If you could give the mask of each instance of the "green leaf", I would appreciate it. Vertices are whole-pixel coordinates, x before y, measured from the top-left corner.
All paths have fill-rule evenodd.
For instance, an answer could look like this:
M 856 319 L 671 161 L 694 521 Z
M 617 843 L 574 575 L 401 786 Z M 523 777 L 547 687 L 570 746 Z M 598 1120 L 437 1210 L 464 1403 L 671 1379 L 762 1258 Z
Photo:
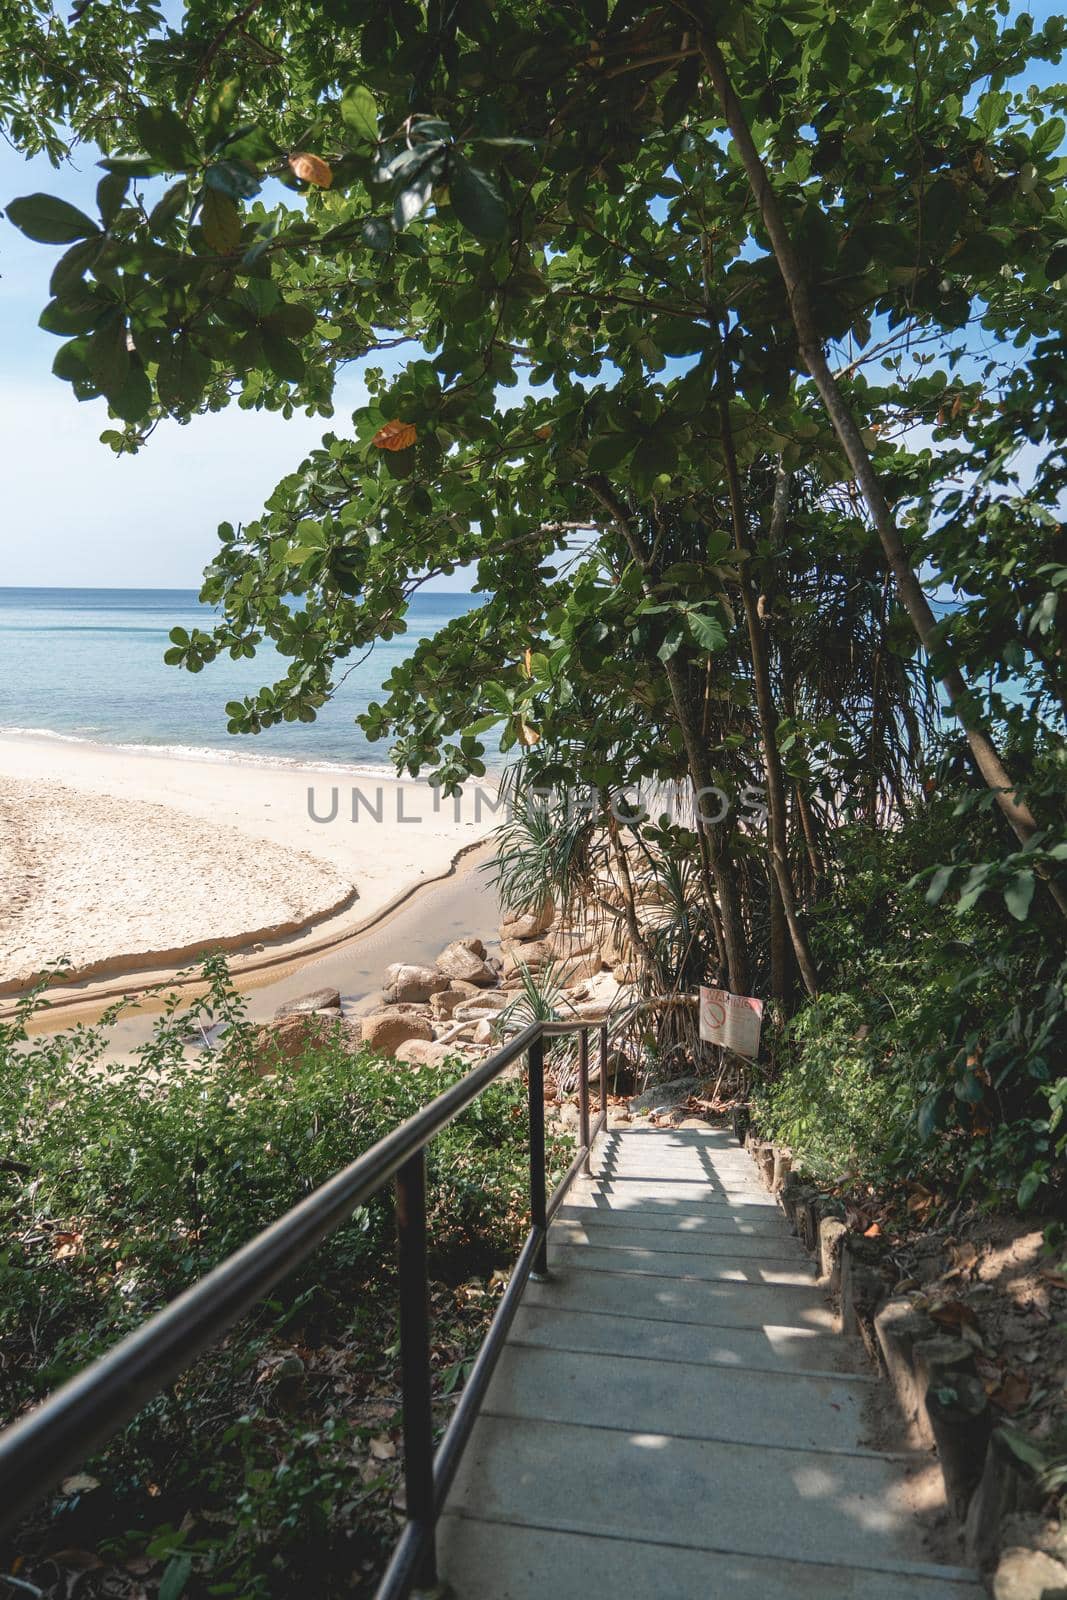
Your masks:
M 1029 912 L 1035 889 L 1035 876 L 1033 870 L 1027 869 L 1016 873 L 1004 890 L 1004 903 L 1011 915 L 1018 921 L 1025 921 Z
M 153 397 L 152 389 L 140 359 L 135 355 L 130 358 L 128 375 L 121 389 L 108 397 L 111 409 L 124 421 L 135 423 L 144 420 L 151 411 Z
M 91 381 L 86 358 L 87 350 L 87 339 L 77 338 L 69 341 L 60 347 L 53 361 L 52 371 L 55 376 L 67 382 L 77 383 Z
M 121 173 L 110 173 L 99 181 L 96 192 L 97 203 L 105 227 L 110 227 L 122 206 L 130 182 L 129 175 Z
M 717 613 L 689 610 L 686 614 L 687 624 L 692 635 L 702 649 L 710 653 L 723 648 L 728 640 L 721 619 Z
M 920 1138 L 925 1141 L 929 1140 L 941 1125 L 944 1111 L 945 1097 L 941 1091 L 926 1095 L 920 1106 L 917 1118 L 917 1125 Z
M 191 130 L 177 113 L 170 106 L 159 104 L 141 107 L 134 116 L 134 124 L 139 141 L 147 153 L 173 172 L 195 166 L 199 159 L 199 151 Z
M 201 397 L 210 373 L 210 364 L 206 357 L 193 346 L 188 336 L 182 333 L 163 353 L 159 362 L 156 383 L 160 403 L 169 410 L 182 410 L 191 408 Z
M 234 200 L 224 193 L 212 188 L 204 188 L 201 212 L 201 221 L 205 238 L 209 246 L 220 254 L 231 254 L 239 248 L 241 239 L 241 217 Z
M 489 177 L 473 167 L 457 152 L 452 151 L 449 160 L 449 188 L 452 207 L 461 222 L 477 238 L 498 239 L 506 235 L 508 224 L 508 211 L 500 191 Z
M 263 319 L 263 326 L 291 338 L 301 337 L 311 332 L 317 321 L 316 313 L 307 306 L 283 302 L 275 311 Z
M 634 453 L 630 465 L 630 479 L 635 492 L 642 499 L 647 498 L 651 493 L 653 482 L 661 471 L 670 470 L 664 461 L 664 452 L 661 440 L 648 436 L 641 441 Z
M 1056 245 L 1047 258 L 1044 269 L 1046 278 L 1052 283 L 1067 275 L 1067 240 Z
M 55 297 L 60 297 L 81 284 L 85 273 L 95 261 L 106 241 L 103 235 L 96 234 L 89 238 L 78 241 L 65 252 L 53 269 L 49 285 L 50 293 Z
M 684 637 L 683 630 L 679 627 L 672 630 L 667 636 L 657 652 L 659 659 L 665 663 L 669 661 L 677 652 L 683 642 Z
M 6 209 L 7 218 L 26 236 L 36 241 L 46 243 L 65 243 L 98 235 L 100 231 L 95 223 L 76 207 L 56 197 L 41 193 L 35 193 L 12 201 Z
M 214 163 L 205 171 L 205 183 L 208 187 L 234 200 L 252 198 L 259 192 L 261 185 L 259 173 L 241 161 L 225 159 Z
M 393 222 L 387 217 L 371 217 L 362 222 L 360 229 L 361 240 L 372 250 L 383 253 L 391 250 L 394 240 Z
M 65 336 L 89 332 L 115 309 L 114 301 L 92 292 L 80 285 L 67 296 L 51 300 L 40 316 L 38 325 L 45 331 Z
M 91 376 L 98 387 L 110 400 L 120 394 L 128 378 L 130 362 L 125 321 L 122 315 L 113 315 L 95 330 L 87 342 L 86 358 Z
M 588 463 L 591 469 L 597 471 L 607 471 L 617 466 L 630 455 L 636 445 L 633 436 L 622 433 L 603 434 L 593 440 L 588 451 Z
M 374 95 L 364 85 L 357 85 L 346 91 L 341 101 L 340 109 L 343 122 L 358 138 L 368 143 L 378 144 L 378 110 Z
M 261 330 L 263 351 L 271 370 L 279 377 L 287 381 L 296 382 L 303 378 L 305 367 L 304 358 L 299 348 L 286 337 L 265 322 Z
M 974 118 L 976 126 L 987 139 L 992 137 L 998 128 L 1009 101 L 1009 95 L 988 90 L 980 99 Z
M 974 1073 L 966 1071 L 955 1085 L 954 1093 L 959 1100 L 969 1104 L 977 1104 L 981 1102 L 985 1094 L 984 1086 Z
M 402 229 L 425 209 L 432 195 L 433 179 L 428 170 L 424 169 L 417 174 L 416 178 L 399 192 L 394 202 L 393 216 L 396 227 Z
M 946 891 L 956 871 L 955 865 L 940 866 L 934 873 L 926 892 L 925 898 L 928 904 L 937 906 Z
M 171 1559 L 164 1570 L 158 1591 L 157 1600 L 181 1600 L 192 1569 L 192 1559 L 187 1555 L 178 1555 Z
M 180 214 L 188 199 L 189 189 L 188 180 L 183 179 L 170 186 L 149 213 L 149 226 L 153 233 L 159 234 Z

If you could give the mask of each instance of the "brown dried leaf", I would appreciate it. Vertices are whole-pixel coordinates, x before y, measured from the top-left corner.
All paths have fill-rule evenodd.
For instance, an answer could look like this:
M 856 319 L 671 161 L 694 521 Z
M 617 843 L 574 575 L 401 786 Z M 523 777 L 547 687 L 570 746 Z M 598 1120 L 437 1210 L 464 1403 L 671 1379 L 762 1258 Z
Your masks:
M 1016 1371 L 1006 1372 L 1000 1386 L 989 1392 L 991 1401 L 1010 1416 L 1016 1414 L 1026 1402 L 1030 1393 L 1030 1380 L 1026 1374 Z
M 82 1571 L 100 1570 L 104 1565 L 103 1561 L 94 1552 L 77 1548 L 70 1548 L 50 1553 L 50 1559 L 59 1565 Z
M 978 1263 L 979 1253 L 973 1242 L 965 1241 L 953 1247 L 952 1254 L 953 1271 L 970 1271 Z
M 959 1299 L 946 1299 L 929 1307 L 929 1315 L 943 1327 L 961 1332 L 966 1328 L 977 1329 L 977 1316 L 969 1305 Z
M 386 1436 L 381 1436 L 370 1441 L 370 1454 L 375 1460 L 382 1461 L 394 1459 L 397 1454 L 396 1444 Z
M 327 189 L 331 187 L 333 180 L 333 172 L 328 163 L 319 156 L 306 152 L 296 152 L 289 157 L 288 164 L 291 170 L 298 179 L 320 188 Z
M 416 441 L 417 431 L 414 425 L 395 419 L 384 424 L 373 437 L 372 444 L 375 448 L 396 452 L 410 448 Z

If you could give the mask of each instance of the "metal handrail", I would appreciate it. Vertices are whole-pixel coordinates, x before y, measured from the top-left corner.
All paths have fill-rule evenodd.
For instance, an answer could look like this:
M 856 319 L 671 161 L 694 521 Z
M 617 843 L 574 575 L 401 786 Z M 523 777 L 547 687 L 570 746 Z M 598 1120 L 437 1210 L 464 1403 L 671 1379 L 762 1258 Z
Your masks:
M 613 1021 L 535 1022 L 220 1264 L 0 1436 L 0 1529 L 8 1526 L 173 1381 L 391 1178 L 395 1178 L 399 1275 L 403 1420 L 407 1521 L 375 1600 L 397 1600 L 436 1582 L 435 1526 L 527 1280 L 547 1274 L 547 1227 L 576 1176 L 588 1167 L 590 1151 L 607 1121 L 606 1095 L 609 1034 L 647 1007 L 641 1001 Z M 528 1068 L 531 1228 L 435 1457 L 433 1450 L 425 1191 L 425 1147 L 524 1052 Z M 579 1150 L 552 1197 L 545 1197 L 544 1040 L 574 1033 L 579 1037 Z M 594 1127 L 589 1127 L 589 1033 L 599 1032 L 601 1110 Z

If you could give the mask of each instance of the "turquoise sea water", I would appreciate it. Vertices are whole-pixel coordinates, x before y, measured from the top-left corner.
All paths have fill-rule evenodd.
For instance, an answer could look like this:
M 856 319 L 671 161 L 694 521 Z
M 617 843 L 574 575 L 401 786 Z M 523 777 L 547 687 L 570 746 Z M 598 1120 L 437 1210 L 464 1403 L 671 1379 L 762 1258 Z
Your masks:
M 117 745 L 258 759 L 379 766 L 388 764 L 388 741 L 369 743 L 352 718 L 381 694 L 381 683 L 418 642 L 478 602 L 468 594 L 422 594 L 412 599 L 407 632 L 377 646 L 312 724 L 283 724 L 254 737 L 227 735 L 224 705 L 281 676 L 288 663 L 265 646 L 253 662 L 222 659 L 194 675 L 162 663 L 171 627 L 211 628 L 212 612 L 199 604 L 194 590 L 0 588 L 0 732 L 17 730 Z

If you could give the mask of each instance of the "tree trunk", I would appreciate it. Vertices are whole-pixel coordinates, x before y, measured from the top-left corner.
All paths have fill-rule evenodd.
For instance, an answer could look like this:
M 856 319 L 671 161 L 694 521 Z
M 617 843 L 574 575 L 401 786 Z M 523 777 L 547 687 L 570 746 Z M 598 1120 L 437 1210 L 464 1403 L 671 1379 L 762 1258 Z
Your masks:
M 696 798 L 695 824 L 700 848 L 705 894 L 713 915 L 717 903 L 723 940 L 727 985 L 734 993 L 748 993 L 748 962 L 736 886 L 712 829 L 704 820 L 701 813 L 702 799 Z M 663 663 L 677 722 L 682 736 L 696 797 L 713 788 L 701 739 L 687 700 L 684 684 L 676 660 Z M 614 521 L 642 575 L 643 588 L 650 597 L 653 589 L 648 579 L 648 558 L 633 528 L 630 517 L 605 480 L 589 479 L 589 487 Z
M 787 1013 L 791 996 L 792 980 L 792 948 L 789 931 L 782 905 L 776 878 L 772 870 L 768 877 L 770 940 L 771 997 L 782 1006 L 783 1013 Z
M 876 528 L 899 595 L 928 657 L 943 649 L 935 635 L 937 621 L 909 559 L 877 473 L 856 422 L 830 370 L 814 318 L 802 269 L 769 178 L 754 142 L 718 44 L 709 34 L 701 33 L 700 46 L 707 69 L 737 147 L 781 272 L 801 353 L 852 468 Z M 941 684 L 962 725 L 976 766 L 1018 839 L 1025 845 L 1037 829 L 1029 806 L 1015 795 L 1015 787 L 988 732 L 979 723 L 967 684 L 958 668 L 950 664 L 942 671 Z M 1067 898 L 1053 882 L 1047 885 L 1061 911 L 1067 915 Z
M 748 568 L 743 564 L 738 571 L 751 653 L 768 800 L 768 855 L 798 965 L 807 993 L 814 999 L 818 992 L 818 980 L 814 960 L 799 921 L 788 855 L 786 795 L 777 736 L 778 713 L 773 698 L 766 640 Z M 745 549 L 744 505 L 729 413 L 729 375 L 724 358 L 720 361 L 719 404 L 723 452 L 735 546 L 739 552 Z

